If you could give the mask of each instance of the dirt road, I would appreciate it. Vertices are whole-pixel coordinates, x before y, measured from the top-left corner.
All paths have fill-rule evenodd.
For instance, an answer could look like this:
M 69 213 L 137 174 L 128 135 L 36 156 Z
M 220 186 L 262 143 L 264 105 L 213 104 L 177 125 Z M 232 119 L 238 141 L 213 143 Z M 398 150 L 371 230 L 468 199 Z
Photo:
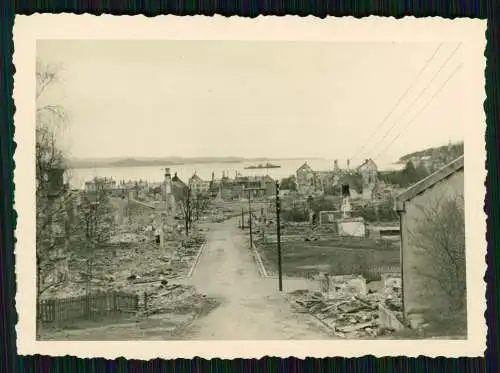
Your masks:
M 230 220 L 210 227 L 207 243 L 193 276 L 187 282 L 194 285 L 202 292 L 221 301 L 221 305 L 205 317 L 199 319 L 184 332 L 183 339 L 195 339 L 199 340 L 214 339 L 237 339 L 241 340 L 264 339 L 284 340 L 289 339 L 330 339 L 324 329 L 310 316 L 294 312 L 277 289 L 277 280 L 260 277 L 259 273 L 248 244 L 248 239 L 238 227 L 236 220 Z M 285 290 L 292 290 L 291 287 L 302 287 L 308 285 L 285 281 Z

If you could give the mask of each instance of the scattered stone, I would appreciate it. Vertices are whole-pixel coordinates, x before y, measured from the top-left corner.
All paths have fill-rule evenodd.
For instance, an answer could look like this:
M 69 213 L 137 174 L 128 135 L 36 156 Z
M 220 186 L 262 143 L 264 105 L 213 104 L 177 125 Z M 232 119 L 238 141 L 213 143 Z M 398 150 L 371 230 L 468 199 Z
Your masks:
M 368 323 L 364 323 L 355 325 L 350 325 L 340 328 L 339 327 L 339 331 L 343 333 L 347 333 L 356 331 L 374 326 L 374 323 L 372 322 L 366 322 Z
M 331 328 L 336 336 L 343 338 L 352 338 L 375 337 L 381 333 L 387 333 L 391 330 L 399 329 L 392 319 L 390 325 L 385 321 L 386 314 L 382 320 L 379 309 L 381 305 L 390 312 L 398 320 L 402 317 L 400 288 L 392 287 L 395 282 L 390 282 L 391 288 L 381 286 L 379 292 L 373 288 L 369 293 L 366 281 L 362 276 L 327 276 L 321 274 L 316 279 L 320 281 L 322 293 L 315 293 L 304 290 L 292 292 L 289 295 L 302 312 L 306 312 L 314 315 Z

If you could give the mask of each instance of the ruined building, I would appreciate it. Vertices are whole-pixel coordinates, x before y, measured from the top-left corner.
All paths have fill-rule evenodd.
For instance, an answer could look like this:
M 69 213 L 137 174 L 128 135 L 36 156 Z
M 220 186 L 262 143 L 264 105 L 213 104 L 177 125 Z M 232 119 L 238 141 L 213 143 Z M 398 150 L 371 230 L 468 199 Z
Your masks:
M 355 169 L 351 169 L 349 159 L 346 163 L 346 167 L 342 168 L 339 165 L 338 160 L 334 161 L 333 170 L 327 171 L 315 171 L 305 162 L 296 172 L 296 181 L 299 194 L 306 196 L 322 195 L 335 188 L 340 189 L 341 184 L 349 184 L 352 192 L 351 197 L 357 198 L 359 193 L 361 193 L 361 198 L 368 199 L 372 199 L 378 180 L 378 167 L 372 159 L 368 159 Z

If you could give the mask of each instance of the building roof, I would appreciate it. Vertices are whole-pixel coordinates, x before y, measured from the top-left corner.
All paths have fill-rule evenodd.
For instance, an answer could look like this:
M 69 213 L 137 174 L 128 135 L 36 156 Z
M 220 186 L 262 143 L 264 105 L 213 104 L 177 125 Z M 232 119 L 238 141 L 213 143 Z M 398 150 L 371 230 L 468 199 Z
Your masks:
M 297 173 L 298 172 L 303 170 L 312 171 L 312 169 L 308 164 L 306 161 L 304 164 L 297 169 Z
M 176 172 L 174 176 L 172 179 L 172 193 L 174 196 L 176 200 L 181 200 L 185 198 L 188 187 L 177 175 L 177 173 Z
M 263 178 L 264 182 L 274 183 L 275 181 L 271 176 L 267 175 L 266 174 Z
M 404 202 L 412 199 L 416 196 L 422 193 L 433 186 L 437 183 L 447 178 L 453 174 L 459 171 L 464 169 L 464 156 L 462 155 L 432 174 L 413 185 L 404 191 L 396 197 L 396 211 L 404 211 Z
M 365 166 L 369 164 L 373 164 L 376 168 L 377 167 L 375 162 L 371 159 L 366 159 L 363 163 L 356 168 L 357 172 L 358 171 Z
M 195 173 L 191 176 L 190 181 L 204 181 L 200 178 L 201 177 L 197 175 L 197 173 Z

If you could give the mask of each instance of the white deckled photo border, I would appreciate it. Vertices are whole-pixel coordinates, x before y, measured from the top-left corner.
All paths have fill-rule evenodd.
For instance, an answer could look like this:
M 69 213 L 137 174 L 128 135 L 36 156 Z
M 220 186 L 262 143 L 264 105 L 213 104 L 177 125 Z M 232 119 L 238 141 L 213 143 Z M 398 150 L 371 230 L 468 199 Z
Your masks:
M 219 16 L 211 17 L 196 16 L 192 17 L 162 16 L 151 18 L 143 16 L 101 16 L 62 14 L 38 14 L 29 16 L 16 16 L 14 30 L 14 61 L 16 72 L 14 77 L 15 125 L 15 207 L 18 215 L 15 246 L 17 284 L 16 305 L 19 321 L 16 327 L 18 354 L 23 355 L 38 354 L 56 356 L 72 355 L 84 358 L 101 357 L 112 359 L 122 357 L 131 359 L 172 358 L 259 358 L 265 356 L 288 357 L 358 357 L 367 355 L 382 356 L 476 357 L 485 355 L 487 329 L 484 315 L 486 308 L 486 285 L 483 279 L 486 269 L 486 216 L 484 212 L 486 165 L 485 139 L 486 121 L 483 105 L 486 96 L 484 71 L 487 62 L 484 56 L 486 21 L 467 19 L 418 18 L 410 17 L 401 19 L 373 17 L 358 19 L 351 17 L 322 19 L 311 17 L 259 17 L 252 19 Z M 468 338 L 463 340 L 389 340 L 267 341 L 37 341 L 35 337 L 36 328 L 35 311 L 35 170 L 34 166 L 35 132 L 35 104 L 34 97 L 35 77 L 36 41 L 41 39 L 118 39 L 129 40 L 150 39 L 199 40 L 288 40 L 345 42 L 461 42 L 464 73 L 465 78 L 463 95 L 465 122 L 464 134 L 465 160 L 466 231 Z

